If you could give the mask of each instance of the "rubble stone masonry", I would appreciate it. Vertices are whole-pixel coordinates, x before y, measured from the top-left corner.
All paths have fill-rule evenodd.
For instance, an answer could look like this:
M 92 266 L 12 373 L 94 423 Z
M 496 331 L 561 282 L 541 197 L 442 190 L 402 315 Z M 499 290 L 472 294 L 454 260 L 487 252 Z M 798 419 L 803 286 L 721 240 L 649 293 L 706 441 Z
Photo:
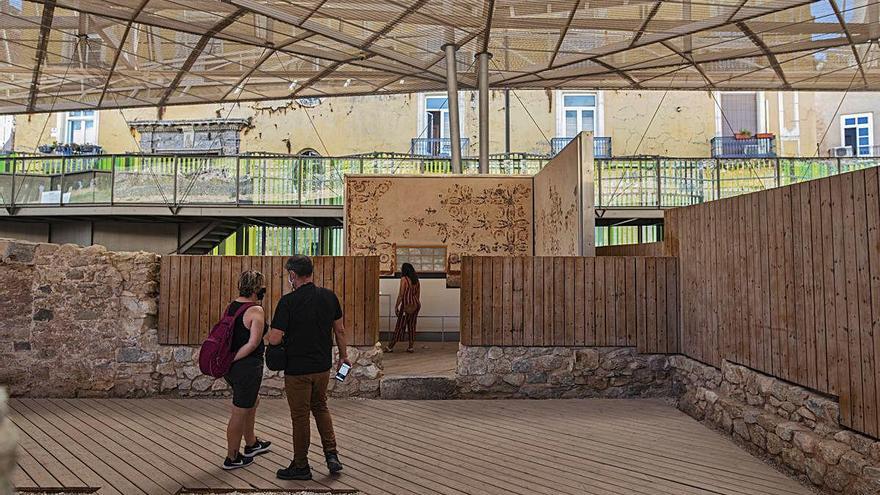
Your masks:
M 8 387 L 12 396 L 45 397 L 145 397 L 159 394 L 183 396 L 229 395 L 227 382 L 200 374 L 198 364 L 198 346 L 159 346 L 157 325 L 159 278 L 159 256 L 151 253 L 112 253 L 100 246 L 80 247 L 73 245 L 39 244 L 0 239 L 0 361 L 0 383 Z M 332 396 L 378 397 L 382 369 L 381 350 L 377 347 L 352 348 L 348 350 L 354 366 L 345 384 L 333 384 Z M 281 396 L 283 388 L 283 376 L 267 370 L 264 377 L 262 393 L 269 396 Z
M 613 398 L 671 397 L 671 371 L 667 356 L 638 354 L 634 348 L 618 347 L 481 347 L 459 346 L 457 377 L 460 396 L 486 398 L 585 398 L 590 397 Z
M 826 493 L 865 495 L 880 493 L 880 442 L 845 428 L 839 424 L 839 405 L 837 400 L 724 360 L 720 370 L 683 356 L 672 356 L 670 360 L 672 366 L 675 393 L 679 396 L 679 408 L 696 419 L 727 434 L 748 450 L 768 459 L 778 467 L 814 485 Z

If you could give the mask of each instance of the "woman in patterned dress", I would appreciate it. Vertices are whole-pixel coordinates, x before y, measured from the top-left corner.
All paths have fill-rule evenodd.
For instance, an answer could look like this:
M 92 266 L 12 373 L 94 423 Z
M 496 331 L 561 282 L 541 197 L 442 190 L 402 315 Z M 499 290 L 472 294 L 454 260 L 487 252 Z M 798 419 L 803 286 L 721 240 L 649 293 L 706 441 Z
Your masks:
M 398 319 L 393 337 L 384 352 L 393 352 L 393 347 L 402 337 L 404 332 L 408 332 L 409 340 L 408 353 L 414 352 L 414 343 L 418 314 L 421 307 L 420 300 L 420 286 L 418 277 L 413 266 L 409 263 L 403 263 L 401 270 L 401 279 L 399 291 L 395 307 L 395 313 Z

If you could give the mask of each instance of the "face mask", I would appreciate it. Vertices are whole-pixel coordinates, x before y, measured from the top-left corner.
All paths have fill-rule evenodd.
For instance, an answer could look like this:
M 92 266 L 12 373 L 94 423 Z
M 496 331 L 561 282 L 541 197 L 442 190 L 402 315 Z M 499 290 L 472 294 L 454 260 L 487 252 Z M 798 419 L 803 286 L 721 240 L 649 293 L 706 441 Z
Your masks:
M 260 289 L 256 292 L 257 301 L 258 300 L 262 300 L 264 297 L 266 293 L 266 288 L 264 287 Z

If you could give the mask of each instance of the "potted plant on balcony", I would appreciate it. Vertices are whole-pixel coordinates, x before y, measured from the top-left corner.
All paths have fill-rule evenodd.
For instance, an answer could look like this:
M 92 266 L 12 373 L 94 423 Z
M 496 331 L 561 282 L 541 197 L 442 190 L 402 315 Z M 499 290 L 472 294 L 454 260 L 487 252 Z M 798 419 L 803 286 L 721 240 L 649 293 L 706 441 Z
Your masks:
M 746 140 L 751 138 L 752 136 L 752 132 L 746 129 L 741 129 L 741 130 L 735 133 L 734 135 L 735 139 L 740 140 Z
M 758 139 L 771 139 L 775 137 L 774 133 L 765 132 L 763 133 L 758 133 L 754 136 Z

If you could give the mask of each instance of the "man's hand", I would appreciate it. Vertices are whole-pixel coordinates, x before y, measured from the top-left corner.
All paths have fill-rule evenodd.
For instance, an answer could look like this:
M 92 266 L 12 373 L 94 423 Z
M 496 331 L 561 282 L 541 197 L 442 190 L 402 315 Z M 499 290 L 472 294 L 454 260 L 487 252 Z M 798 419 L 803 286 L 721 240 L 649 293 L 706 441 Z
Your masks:
M 341 367 L 343 363 L 352 366 L 352 364 L 350 360 L 347 355 L 345 356 L 340 356 L 339 361 L 337 365 L 337 370 Z

